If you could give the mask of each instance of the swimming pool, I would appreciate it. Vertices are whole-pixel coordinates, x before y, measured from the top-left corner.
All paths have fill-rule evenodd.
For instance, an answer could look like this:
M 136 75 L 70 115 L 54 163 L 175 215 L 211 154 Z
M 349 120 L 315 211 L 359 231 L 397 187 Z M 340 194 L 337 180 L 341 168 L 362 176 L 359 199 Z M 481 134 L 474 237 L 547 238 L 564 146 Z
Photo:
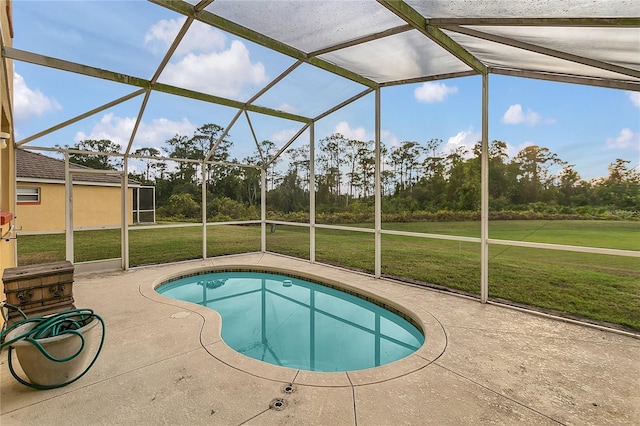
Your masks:
M 161 285 L 156 291 L 165 296 L 205 306 L 218 311 L 222 318 L 222 337 L 226 344 L 241 354 L 272 364 L 305 370 L 329 372 L 361 370 L 386 364 L 404 358 L 419 349 L 425 340 L 421 331 L 403 316 L 354 295 L 302 279 L 273 273 L 232 271 L 228 272 L 213 272 L 180 278 Z

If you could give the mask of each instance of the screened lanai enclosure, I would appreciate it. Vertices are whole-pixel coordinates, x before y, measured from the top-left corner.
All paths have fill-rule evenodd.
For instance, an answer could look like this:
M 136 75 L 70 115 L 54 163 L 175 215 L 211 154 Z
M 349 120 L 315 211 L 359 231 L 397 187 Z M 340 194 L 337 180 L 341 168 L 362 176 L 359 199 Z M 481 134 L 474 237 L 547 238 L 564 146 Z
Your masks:
M 18 263 L 51 260 L 90 262 L 121 268 L 248 252 L 271 252 L 352 269 L 376 276 L 472 295 L 483 302 L 494 301 L 546 310 L 602 324 L 640 331 L 640 172 L 638 165 L 640 135 L 640 4 L 630 0 L 484 1 L 448 0 L 418 1 L 182 1 L 156 0 L 107 2 L 12 2 L 14 40 L 2 40 L 3 67 L 14 64 L 14 136 L 16 147 L 60 159 L 66 178 L 57 208 L 65 211 L 65 233 L 18 231 Z M 122 179 L 118 226 L 78 227 L 80 211 L 72 162 Z M 155 192 L 155 215 L 140 226 L 132 218 L 131 179 Z M 608 97 L 629 105 L 609 139 L 594 136 L 612 120 Z M 568 108 L 569 100 L 594 114 L 571 124 L 555 118 Z M 521 105 L 517 100 L 526 92 L 540 94 L 538 105 Z M 39 188 L 42 206 L 48 196 L 41 182 L 27 184 Z M 18 202 L 17 211 L 38 206 Z

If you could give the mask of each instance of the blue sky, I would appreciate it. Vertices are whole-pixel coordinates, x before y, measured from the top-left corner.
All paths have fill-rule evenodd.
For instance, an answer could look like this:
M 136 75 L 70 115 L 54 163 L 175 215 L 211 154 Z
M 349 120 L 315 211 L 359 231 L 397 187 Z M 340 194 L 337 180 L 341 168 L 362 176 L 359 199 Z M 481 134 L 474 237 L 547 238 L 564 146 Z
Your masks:
M 584 180 L 607 175 L 607 166 L 618 158 L 631 161 L 630 167 L 638 166 L 640 158 L 640 93 L 494 75 L 490 75 L 489 139 L 507 141 L 512 156 L 525 146 L 534 144 L 549 148 L 563 160 L 574 165 Z M 161 7 L 142 1 L 110 2 L 64 1 L 15 1 L 13 5 L 14 48 L 25 50 L 147 79 L 151 78 L 184 18 Z M 481 137 L 481 77 L 475 76 L 437 82 L 382 88 L 382 140 L 389 148 L 409 139 L 423 143 L 433 138 L 442 140 L 441 151 L 446 152 L 458 146 L 472 147 Z M 241 101 L 246 100 L 293 63 L 292 59 L 204 25 L 195 23 L 160 78 L 160 82 L 189 88 Z M 133 92 L 136 88 L 28 64 L 15 62 L 14 99 L 16 140 L 22 139 Z M 162 147 L 165 141 L 177 134 L 190 136 L 196 128 L 208 122 L 227 127 L 235 113 L 233 109 L 154 92 L 150 99 L 133 147 Z M 312 117 L 364 90 L 362 86 L 308 66 L 304 65 L 258 100 L 257 104 Z M 139 96 L 28 144 L 35 146 L 71 145 L 84 139 L 109 139 L 126 147 L 143 98 Z M 338 131 L 349 138 L 369 140 L 374 138 L 374 95 L 370 94 L 316 123 L 316 140 Z M 249 113 L 258 140 L 269 139 L 281 146 L 301 128 L 300 123 Z M 229 132 L 235 144 L 232 156 L 242 159 L 256 150 L 246 121 L 243 116 Z M 308 136 L 304 135 L 293 146 L 308 143 Z

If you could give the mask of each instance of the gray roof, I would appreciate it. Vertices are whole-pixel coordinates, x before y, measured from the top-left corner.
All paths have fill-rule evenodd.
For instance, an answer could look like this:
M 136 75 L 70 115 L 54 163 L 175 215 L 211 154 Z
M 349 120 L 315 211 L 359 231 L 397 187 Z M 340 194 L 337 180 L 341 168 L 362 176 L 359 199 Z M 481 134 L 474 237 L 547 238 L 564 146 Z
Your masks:
M 16 149 L 16 175 L 19 180 L 38 179 L 46 180 L 65 181 L 65 161 L 50 157 L 37 153 L 20 149 Z M 121 181 L 120 177 L 115 175 L 99 174 L 75 174 L 73 178 L 74 181 L 90 182 L 100 184 L 114 184 L 119 185 Z M 70 163 L 70 168 L 74 170 L 95 170 L 88 167 L 72 163 Z M 140 186 L 139 182 L 129 179 L 129 185 Z

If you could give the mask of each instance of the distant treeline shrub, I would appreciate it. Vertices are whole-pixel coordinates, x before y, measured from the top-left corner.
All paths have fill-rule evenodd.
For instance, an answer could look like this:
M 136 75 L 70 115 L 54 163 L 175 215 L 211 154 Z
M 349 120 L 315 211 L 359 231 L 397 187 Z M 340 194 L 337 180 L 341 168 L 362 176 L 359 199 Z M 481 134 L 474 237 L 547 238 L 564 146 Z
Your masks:
M 640 216 L 637 211 L 632 211 L 592 206 L 571 207 L 546 205 L 542 203 L 533 203 L 529 205 L 517 205 L 508 210 L 490 211 L 489 220 L 640 220 Z M 414 211 L 382 212 L 382 221 L 387 223 L 429 221 L 434 222 L 479 221 L 481 216 L 479 211 L 455 211 L 451 210 L 425 211 Z M 255 220 L 260 218 L 259 206 L 248 205 L 226 197 L 210 199 L 207 204 L 207 221 L 228 221 Z M 337 208 L 320 208 L 315 217 L 318 223 L 331 224 L 350 224 L 373 223 L 375 219 L 373 206 L 365 203 L 355 203 L 339 212 Z M 166 205 L 157 209 L 158 221 L 201 221 L 201 207 L 191 194 L 173 194 Z M 272 220 L 305 223 L 310 221 L 308 212 L 304 211 L 285 213 L 270 210 L 267 215 L 267 220 Z

